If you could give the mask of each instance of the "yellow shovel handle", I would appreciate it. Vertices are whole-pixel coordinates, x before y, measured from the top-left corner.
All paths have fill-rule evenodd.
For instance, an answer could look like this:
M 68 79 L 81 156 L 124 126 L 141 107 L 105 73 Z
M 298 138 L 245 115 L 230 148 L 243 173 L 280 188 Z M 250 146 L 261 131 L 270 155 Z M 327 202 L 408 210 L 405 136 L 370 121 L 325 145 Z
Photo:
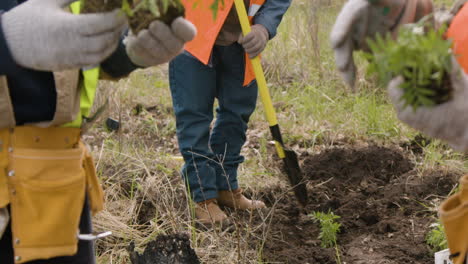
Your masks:
M 262 66 L 258 56 L 250 60 L 252 64 L 254 70 L 261 100 L 263 104 L 265 111 L 266 118 L 268 122 L 270 127 L 274 127 L 278 124 L 275 111 L 272 102 L 270 95 Z M 251 29 L 249 21 L 244 2 L 244 0 L 234 0 L 236 10 L 238 15 L 242 30 L 244 36 L 251 32 Z M 278 154 L 280 158 L 284 158 L 285 156 L 283 148 L 279 142 L 275 140 L 275 144 Z
M 266 117 L 270 126 L 278 125 L 277 124 L 276 114 L 271 100 L 263 70 L 259 57 L 257 56 L 251 60 L 254 71 L 259 89 L 260 96 L 265 108 Z M 246 10 L 243 0 L 234 0 L 236 9 L 238 14 L 242 30 L 244 36 L 251 32 L 251 29 Z

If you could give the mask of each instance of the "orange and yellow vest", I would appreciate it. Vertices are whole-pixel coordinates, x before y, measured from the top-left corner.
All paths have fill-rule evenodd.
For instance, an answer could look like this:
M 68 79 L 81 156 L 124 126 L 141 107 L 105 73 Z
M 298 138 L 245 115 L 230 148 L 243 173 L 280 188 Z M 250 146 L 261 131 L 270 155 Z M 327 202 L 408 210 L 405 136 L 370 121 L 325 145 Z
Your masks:
M 186 19 L 192 22 L 196 27 L 198 33 L 194 40 L 186 44 L 186 50 L 200 61 L 206 65 L 208 65 L 212 50 L 218 35 L 233 5 L 234 1 L 232 0 L 224 0 L 224 5 L 221 4 L 218 8 L 216 17 L 214 17 L 211 7 L 213 0 L 182 0 L 183 3 L 186 9 Z M 245 67 L 244 86 L 247 85 L 255 79 L 255 75 L 249 58 L 247 54 L 245 54 L 245 59 L 246 63 Z M 252 23 L 254 15 L 255 15 L 265 2 L 265 0 L 250 0 L 248 11 L 249 18 Z

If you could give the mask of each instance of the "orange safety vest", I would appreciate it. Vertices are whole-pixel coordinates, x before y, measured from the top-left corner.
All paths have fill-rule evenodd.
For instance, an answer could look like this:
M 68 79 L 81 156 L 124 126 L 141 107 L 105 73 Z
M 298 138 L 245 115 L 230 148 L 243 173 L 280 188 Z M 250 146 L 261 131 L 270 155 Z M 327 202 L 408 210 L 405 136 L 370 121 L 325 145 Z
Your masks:
M 186 44 L 186 50 L 200 61 L 206 65 L 208 64 L 212 51 L 212 49 L 220 31 L 230 11 L 233 6 L 234 0 L 224 0 L 224 5 L 219 5 L 216 19 L 213 15 L 213 11 L 210 7 L 214 0 L 182 0 L 183 3 L 186 9 L 186 19 L 192 22 L 196 27 L 198 32 L 195 39 Z M 243 85 L 246 86 L 255 79 L 255 76 L 251 62 L 247 54 L 245 54 L 245 62 L 246 60 L 244 81 Z M 254 16 L 264 3 L 267 0 L 250 0 L 250 3 L 248 13 L 250 21 L 252 22 Z
M 468 4 L 465 4 L 462 8 L 457 14 L 453 20 L 447 32 L 447 37 L 453 41 L 453 49 L 459 63 L 466 73 L 468 74 Z

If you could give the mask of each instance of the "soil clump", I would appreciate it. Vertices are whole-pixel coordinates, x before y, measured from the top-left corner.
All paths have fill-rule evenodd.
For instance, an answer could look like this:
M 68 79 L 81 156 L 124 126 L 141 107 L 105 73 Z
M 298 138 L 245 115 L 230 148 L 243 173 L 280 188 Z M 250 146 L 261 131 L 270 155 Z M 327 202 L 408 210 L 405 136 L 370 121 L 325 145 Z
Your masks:
M 188 236 L 184 234 L 174 234 L 170 235 L 160 235 L 155 240 L 148 243 L 142 255 L 134 250 L 135 246 L 133 242 L 129 245 L 128 250 L 132 264 L 199 264 L 200 262 L 195 252 L 190 245 L 190 241 Z

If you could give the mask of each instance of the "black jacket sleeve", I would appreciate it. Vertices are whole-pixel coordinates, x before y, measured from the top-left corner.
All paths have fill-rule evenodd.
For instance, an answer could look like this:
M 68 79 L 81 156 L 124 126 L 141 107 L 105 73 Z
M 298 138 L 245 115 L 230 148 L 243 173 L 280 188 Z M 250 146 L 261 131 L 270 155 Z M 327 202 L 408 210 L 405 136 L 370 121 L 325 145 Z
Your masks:
M 14 60 L 9 49 L 5 38 L 1 21 L 2 16 L 2 12 L 0 9 L 0 75 L 3 75 L 12 74 L 18 71 L 19 67 Z
M 116 50 L 111 56 L 101 63 L 101 67 L 102 71 L 108 75 L 113 78 L 121 78 L 126 76 L 139 67 L 132 62 L 128 56 L 126 52 L 126 48 L 123 42 L 124 38 L 128 34 L 128 30 L 122 37 Z

